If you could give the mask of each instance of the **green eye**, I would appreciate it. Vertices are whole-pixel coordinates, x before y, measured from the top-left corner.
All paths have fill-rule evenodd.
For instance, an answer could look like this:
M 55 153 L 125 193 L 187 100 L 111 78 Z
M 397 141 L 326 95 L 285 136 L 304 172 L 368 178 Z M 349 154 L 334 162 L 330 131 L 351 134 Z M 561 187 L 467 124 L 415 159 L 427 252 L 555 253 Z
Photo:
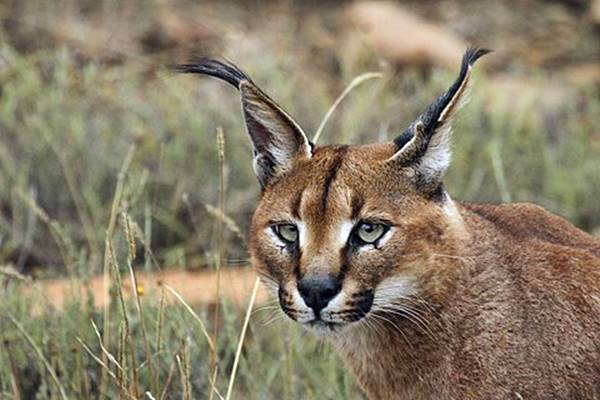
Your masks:
M 290 224 L 280 224 L 274 226 L 274 230 L 279 237 L 283 240 L 289 243 L 293 243 L 297 241 L 298 237 L 298 229 L 296 225 Z
M 356 233 L 359 239 L 363 242 L 369 244 L 373 244 L 383 236 L 386 232 L 388 228 L 385 225 L 373 223 L 363 222 L 358 227 Z

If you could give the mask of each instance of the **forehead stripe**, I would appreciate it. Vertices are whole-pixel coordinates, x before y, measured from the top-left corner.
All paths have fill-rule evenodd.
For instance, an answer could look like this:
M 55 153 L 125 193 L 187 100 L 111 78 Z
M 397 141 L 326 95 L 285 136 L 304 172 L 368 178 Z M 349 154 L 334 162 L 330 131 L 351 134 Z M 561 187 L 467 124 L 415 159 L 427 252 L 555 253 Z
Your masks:
M 291 212 L 294 218 L 299 219 L 297 220 L 301 219 L 300 216 L 300 209 L 304 188 L 302 188 L 295 193 L 291 204 Z
M 348 146 L 340 146 L 336 151 L 334 157 L 324 181 L 323 193 L 321 200 L 321 209 L 322 213 L 325 213 L 327 206 L 327 202 L 331 185 L 334 181 L 338 171 L 342 164 L 343 159 L 348 150 Z
M 354 193 L 351 199 L 351 220 L 354 220 L 353 221 L 357 219 L 364 204 L 364 200 L 363 197 L 358 194 Z

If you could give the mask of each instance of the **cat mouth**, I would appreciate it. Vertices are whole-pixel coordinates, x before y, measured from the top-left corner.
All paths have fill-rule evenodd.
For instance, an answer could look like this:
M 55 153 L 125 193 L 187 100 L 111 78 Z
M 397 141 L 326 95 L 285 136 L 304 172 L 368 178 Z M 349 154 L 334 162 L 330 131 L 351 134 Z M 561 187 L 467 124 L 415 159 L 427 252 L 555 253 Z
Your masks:
M 299 294 L 294 296 L 295 292 L 288 292 L 280 285 L 278 292 L 278 296 L 279 304 L 283 312 L 290 318 L 298 323 L 309 331 L 320 336 L 347 330 L 356 323 L 366 317 L 372 307 L 374 299 L 374 291 L 368 289 L 348 294 L 344 294 L 341 301 L 337 300 L 338 304 L 327 304 L 315 307 L 307 307 L 307 305 L 313 305 L 312 299 L 308 299 L 310 304 L 306 304 L 306 299 L 301 299 Z

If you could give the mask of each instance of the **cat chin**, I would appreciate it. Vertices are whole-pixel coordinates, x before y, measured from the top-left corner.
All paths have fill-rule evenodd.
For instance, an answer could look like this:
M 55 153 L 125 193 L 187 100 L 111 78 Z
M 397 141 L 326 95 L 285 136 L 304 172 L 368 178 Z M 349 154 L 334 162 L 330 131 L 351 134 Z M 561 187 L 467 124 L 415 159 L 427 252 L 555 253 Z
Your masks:
M 347 332 L 351 327 L 352 325 L 356 325 L 352 322 L 329 322 L 321 320 L 314 320 L 309 322 L 301 324 L 305 329 L 315 336 L 320 337 L 324 337 L 333 336 Z

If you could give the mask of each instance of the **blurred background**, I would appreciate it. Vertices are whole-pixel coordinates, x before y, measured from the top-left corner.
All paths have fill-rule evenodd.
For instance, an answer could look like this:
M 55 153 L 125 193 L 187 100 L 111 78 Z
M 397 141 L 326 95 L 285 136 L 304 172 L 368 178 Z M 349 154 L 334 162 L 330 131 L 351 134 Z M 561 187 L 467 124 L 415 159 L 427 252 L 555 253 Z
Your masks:
M 478 65 L 472 99 L 455 123 L 454 156 L 446 186 L 454 198 L 482 202 L 527 201 L 538 203 L 595 235 L 600 229 L 600 0 L 524 0 L 515 2 L 457 0 L 384 2 L 372 1 L 189 1 L 185 0 L 73 1 L 5 0 L 0 3 L 0 280 L 4 296 L 0 308 L 0 398 L 89 398 L 142 397 L 146 387 L 157 398 L 217 398 L 228 384 L 245 307 L 255 277 L 247 269 L 246 231 L 260 190 L 251 168 L 251 148 L 245 136 L 237 92 L 222 82 L 172 74 L 167 66 L 201 55 L 223 56 L 236 63 L 313 135 L 330 106 L 356 76 L 366 72 L 382 72 L 382 78 L 363 82 L 339 105 L 325 129 L 319 143 L 365 143 L 391 140 L 455 79 L 462 53 L 471 44 L 495 50 Z M 233 396 L 239 398 L 361 398 L 358 391 L 328 347 L 273 318 L 268 310 L 251 322 Z M 171 284 L 196 310 L 194 315 L 165 292 L 163 282 Z M 198 336 L 198 320 L 206 321 L 214 347 Z M 107 353 L 122 354 L 121 365 L 111 364 Z

